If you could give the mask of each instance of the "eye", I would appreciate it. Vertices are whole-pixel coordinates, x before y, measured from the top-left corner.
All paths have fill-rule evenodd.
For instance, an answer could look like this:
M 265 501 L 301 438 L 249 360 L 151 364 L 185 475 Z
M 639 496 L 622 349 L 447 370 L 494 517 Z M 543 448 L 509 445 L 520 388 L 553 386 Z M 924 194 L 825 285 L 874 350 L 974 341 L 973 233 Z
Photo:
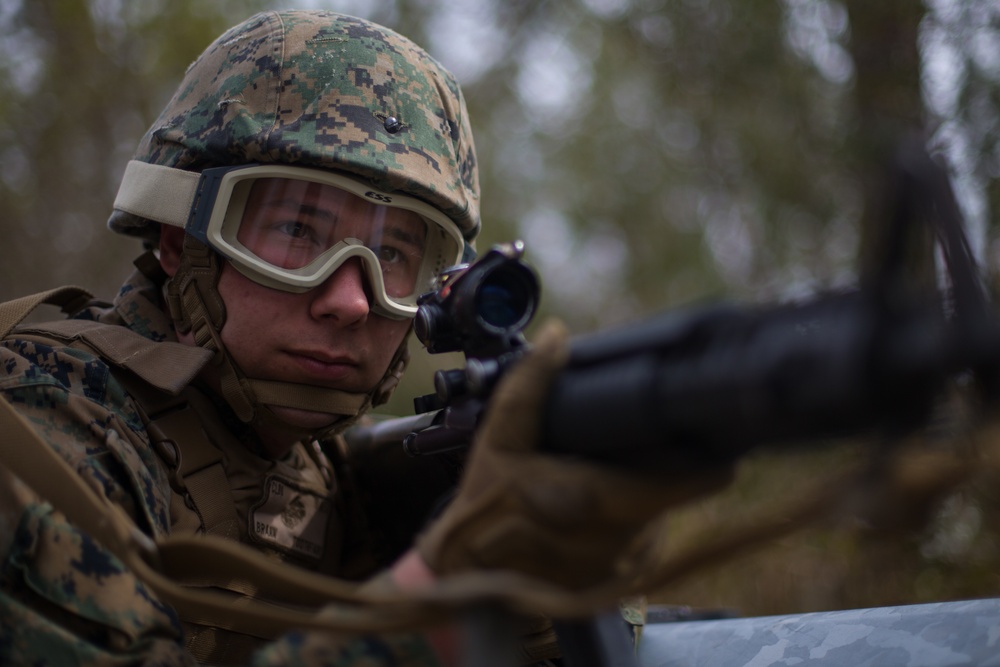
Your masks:
M 316 241 L 316 232 L 312 226 L 297 220 L 293 221 L 282 222 L 274 225 L 276 230 L 292 238 L 314 242 Z
M 382 264 L 396 264 L 404 262 L 406 258 L 405 254 L 398 248 L 391 246 L 379 246 L 373 249 Z

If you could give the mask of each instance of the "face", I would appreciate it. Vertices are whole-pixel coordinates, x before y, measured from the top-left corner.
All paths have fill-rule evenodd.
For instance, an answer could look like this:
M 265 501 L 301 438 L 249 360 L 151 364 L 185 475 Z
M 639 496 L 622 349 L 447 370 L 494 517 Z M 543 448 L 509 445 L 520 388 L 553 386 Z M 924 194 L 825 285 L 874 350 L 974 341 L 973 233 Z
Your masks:
M 369 392 L 382 377 L 409 328 L 410 320 L 391 320 L 371 313 L 364 275 L 358 259 L 352 259 L 337 270 L 325 283 L 311 291 L 299 294 L 283 292 L 258 285 L 226 264 L 217 287 L 226 307 L 227 317 L 221 333 L 223 342 L 237 364 L 249 375 L 256 378 L 313 385 L 354 392 Z M 319 428 L 329 423 L 330 416 L 286 408 L 273 408 L 280 418 L 302 427 Z
M 224 261 L 218 288 L 228 313 L 220 335 L 233 360 L 253 378 L 305 384 L 354 392 L 368 392 L 379 382 L 410 327 L 411 320 L 392 320 L 372 313 L 369 281 L 360 257 L 349 258 L 322 285 L 303 293 L 286 292 L 257 284 Z M 405 288 L 411 264 L 420 262 L 418 253 L 426 227 L 420 218 L 402 210 L 387 216 L 374 205 L 331 188 L 321 185 L 306 192 L 283 192 L 279 197 L 250 196 L 239 241 L 261 258 L 286 268 L 299 268 L 334 243 L 346 237 L 357 238 L 374 250 L 380 261 L 387 291 Z M 171 276 L 178 267 L 184 231 L 164 226 L 160 261 Z M 330 423 L 330 415 L 288 408 L 273 408 L 281 419 L 302 428 L 319 429 Z M 381 232 L 374 232 L 373 221 L 380 215 Z M 261 434 L 266 440 L 280 439 L 280 434 Z

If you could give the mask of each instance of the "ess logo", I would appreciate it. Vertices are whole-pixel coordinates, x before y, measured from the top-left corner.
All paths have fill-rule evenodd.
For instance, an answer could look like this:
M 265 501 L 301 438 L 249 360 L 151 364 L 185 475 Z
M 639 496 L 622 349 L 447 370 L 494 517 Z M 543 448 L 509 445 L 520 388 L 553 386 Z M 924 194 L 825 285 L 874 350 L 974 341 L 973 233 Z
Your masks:
M 365 193 L 366 197 L 385 203 L 389 203 L 393 200 L 390 196 L 375 192 L 371 191 Z

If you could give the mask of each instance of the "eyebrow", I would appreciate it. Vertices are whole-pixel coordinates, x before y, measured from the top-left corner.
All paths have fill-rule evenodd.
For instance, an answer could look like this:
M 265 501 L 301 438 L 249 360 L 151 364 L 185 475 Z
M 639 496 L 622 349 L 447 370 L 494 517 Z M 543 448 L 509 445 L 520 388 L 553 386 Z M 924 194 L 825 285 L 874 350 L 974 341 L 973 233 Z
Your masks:
M 312 216 L 332 222 L 336 222 L 338 216 L 331 211 L 329 209 L 305 203 L 298 199 L 293 197 L 289 197 L 282 199 L 268 202 L 264 204 L 264 208 L 278 209 L 283 208 L 293 208 L 297 213 Z
M 428 226 L 427 221 L 417 213 L 403 209 L 396 209 L 405 211 L 412 216 L 403 221 L 392 222 L 385 228 L 382 234 L 417 248 L 422 248 L 426 239 Z M 275 208 L 290 207 L 294 208 L 301 214 L 313 216 L 333 224 L 339 221 L 340 215 L 325 207 L 304 203 L 296 197 L 288 197 L 278 200 L 270 201 L 263 206 L 267 208 Z M 418 233 L 410 232 L 409 228 L 416 228 Z M 410 221 L 414 224 L 405 224 Z
M 422 248 L 426 237 L 426 231 L 427 225 L 422 218 L 417 218 L 421 224 L 415 226 L 419 229 L 425 232 L 423 234 L 413 233 L 398 223 L 393 223 L 383 230 L 384 235 L 418 248 Z

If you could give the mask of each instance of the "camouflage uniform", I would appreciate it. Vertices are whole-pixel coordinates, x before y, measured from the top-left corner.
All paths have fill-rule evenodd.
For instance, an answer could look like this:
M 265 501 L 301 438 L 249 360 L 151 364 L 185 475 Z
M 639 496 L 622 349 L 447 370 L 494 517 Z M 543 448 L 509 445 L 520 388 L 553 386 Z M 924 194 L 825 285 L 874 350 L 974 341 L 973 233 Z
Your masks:
M 184 648 L 182 624 L 172 609 L 163 604 L 113 557 L 20 483 L 8 477 L 0 501 L 0 529 L 3 563 L 0 579 L 0 662 L 8 664 L 60 665 L 67 664 L 196 664 Z M 80 349 L 43 343 L 37 336 L 16 333 L 0 343 L 0 361 L 4 370 L 0 385 L 4 398 L 32 422 L 41 436 L 69 462 L 94 489 L 122 507 L 146 533 L 156 538 L 177 530 L 193 530 L 180 521 L 167 467 L 153 449 L 136 406 L 103 359 Z M 338 642 L 328 637 L 290 634 L 257 655 L 256 664 L 437 665 L 426 643 L 418 637 L 372 638 Z M 138 272 L 123 286 L 113 308 L 89 308 L 76 317 L 125 327 L 153 341 L 175 340 L 155 286 Z M 296 467 L 293 462 L 307 458 L 301 444 L 285 459 Z M 246 530 L 241 539 L 272 555 L 277 551 L 246 537 Z
M 133 161 L 184 172 L 252 163 L 278 163 L 347 173 L 383 190 L 416 196 L 445 214 L 471 246 L 479 229 L 478 172 L 468 117 L 457 81 L 416 45 L 398 34 L 365 21 L 325 12 L 260 13 L 222 35 L 191 65 L 175 95 L 141 142 Z M 3 569 L 0 584 L 0 657 L 5 663 L 30 664 L 192 664 L 196 657 L 184 651 L 183 626 L 173 610 L 164 605 L 111 556 L 23 486 L 12 481 L 2 487 Z M 172 472 L 146 430 L 129 381 L 93 350 L 60 344 L 22 330 L 2 342 L 0 391 L 95 490 L 119 505 L 151 537 L 201 528 L 184 500 L 172 487 Z M 236 382 L 223 382 L 223 396 L 209 395 L 212 421 L 227 424 L 229 437 L 242 442 L 249 468 L 255 457 L 254 421 L 266 406 L 224 388 L 253 385 L 224 349 L 209 347 L 226 321 L 217 304 L 218 257 L 209 253 L 215 263 L 211 271 L 183 265 L 168 285 L 165 304 L 159 286 L 137 274 L 124 286 L 112 309 L 90 308 L 77 317 L 123 327 L 163 346 L 175 341 L 174 331 L 191 332 L 207 352 Z M 287 636 L 257 655 L 260 664 L 436 664 L 426 644 L 418 637 L 337 640 L 313 634 Z M 239 501 L 238 520 L 219 531 L 285 560 L 330 572 L 361 571 L 340 561 L 341 551 L 354 556 L 354 537 L 332 510 L 330 536 L 322 559 L 304 559 L 286 544 L 262 544 L 268 528 L 254 529 L 252 513 L 269 507 L 265 488 L 249 485 Z M 131 197 L 125 182 L 109 223 L 110 229 L 155 243 L 162 224 L 183 225 L 157 209 L 176 205 L 158 182 Z M 285 476 L 299 474 L 314 486 L 326 465 L 313 452 L 299 444 L 282 462 Z M 362 397 L 366 406 L 387 399 L 405 365 L 405 342 L 378 385 Z M 256 457 L 264 473 L 271 463 Z M 196 254 L 185 245 L 184 261 Z M 249 404 L 251 417 L 240 411 Z

